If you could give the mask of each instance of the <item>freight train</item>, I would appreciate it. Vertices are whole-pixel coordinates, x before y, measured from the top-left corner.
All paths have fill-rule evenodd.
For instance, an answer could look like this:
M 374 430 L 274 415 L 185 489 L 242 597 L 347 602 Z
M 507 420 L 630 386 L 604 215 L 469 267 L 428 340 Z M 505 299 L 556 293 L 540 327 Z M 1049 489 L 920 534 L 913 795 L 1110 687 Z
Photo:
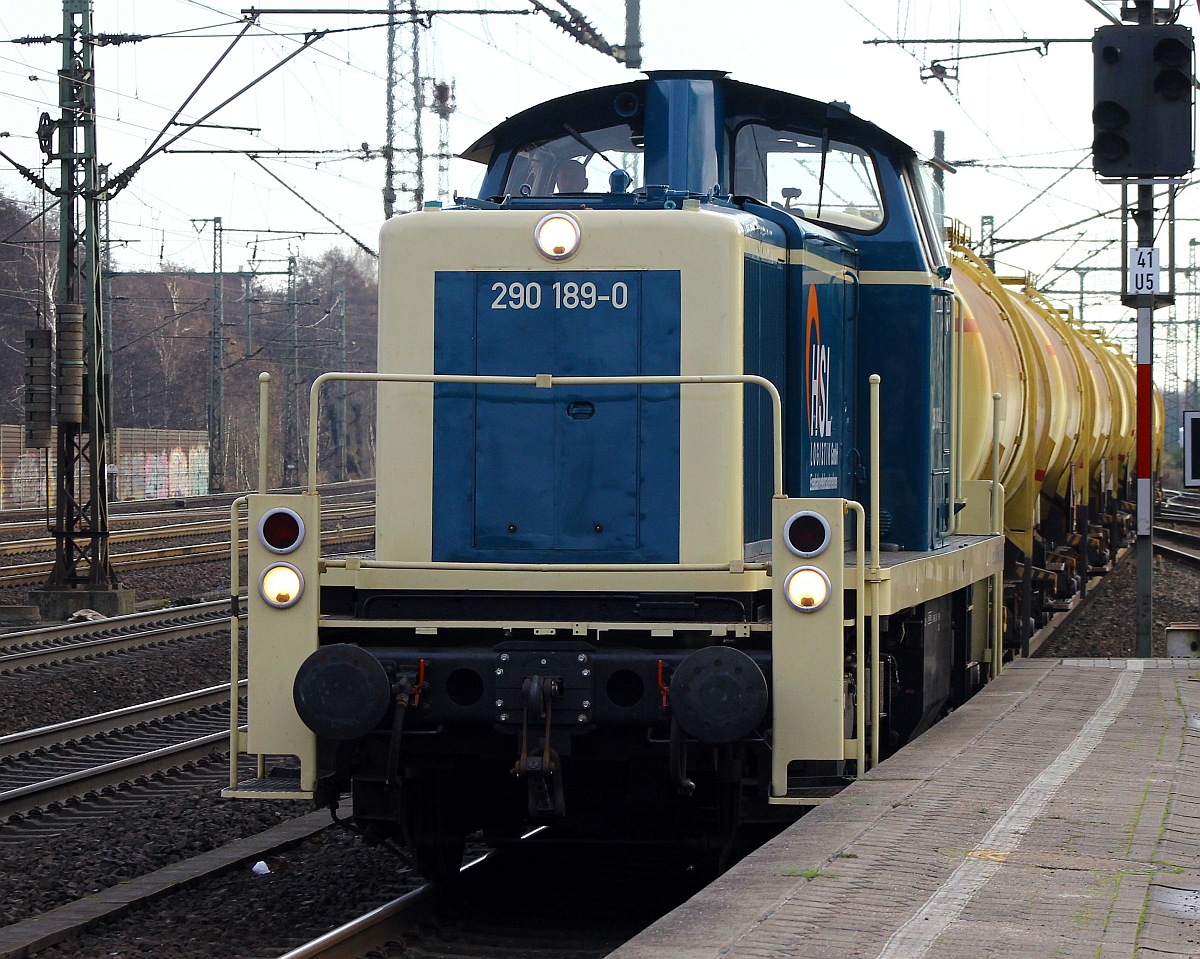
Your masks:
M 402 846 L 421 873 L 443 879 L 458 870 L 468 834 L 504 843 L 539 825 L 573 841 L 677 841 L 729 859 L 745 825 L 785 821 L 830 795 L 979 690 L 1129 537 L 1126 485 L 1133 456 L 1134 370 L 1127 356 L 1042 298 L 1025 277 L 1000 277 L 974 254 L 962 228 L 947 229 L 928 161 L 847 107 L 735 81 L 717 72 L 665 72 L 548 101 L 507 119 L 462 154 L 485 167 L 479 194 L 387 220 L 380 236 L 379 372 L 323 375 L 312 385 L 308 491 L 248 495 L 248 721 L 233 747 L 259 757 L 255 778 L 230 782 L 229 796 L 310 797 L 370 840 Z M 323 556 L 314 469 L 321 388 L 342 378 L 378 383 L 376 548 L 370 557 Z

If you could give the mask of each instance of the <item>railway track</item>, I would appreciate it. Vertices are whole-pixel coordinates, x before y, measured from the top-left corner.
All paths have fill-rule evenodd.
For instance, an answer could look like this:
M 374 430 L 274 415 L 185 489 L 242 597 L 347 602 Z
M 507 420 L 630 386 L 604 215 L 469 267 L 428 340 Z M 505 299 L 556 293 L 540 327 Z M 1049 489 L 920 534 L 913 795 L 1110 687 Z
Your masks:
M 1160 526 L 1155 526 L 1153 532 L 1154 550 L 1156 554 L 1162 555 L 1194 568 L 1200 568 L 1200 535 L 1189 531 Z
M 1160 522 L 1171 522 L 1189 525 L 1200 524 L 1200 492 L 1184 491 L 1165 491 L 1162 503 L 1155 508 L 1154 519 Z
M 172 524 L 113 530 L 109 536 L 113 559 L 119 559 L 123 554 L 114 547 L 120 544 L 138 543 L 147 541 L 180 539 L 184 537 L 221 535 L 228 533 L 230 523 L 228 511 L 221 515 L 216 514 L 199 520 L 191 520 Z M 32 539 L 12 540 L 0 543 L 0 557 L 24 554 L 54 552 L 55 540 L 49 536 Z M 374 505 L 334 506 L 322 509 L 322 523 L 340 523 L 374 516 Z M 160 523 L 162 518 L 161 514 L 153 518 Z
M 364 955 L 388 955 L 391 951 L 388 944 L 401 941 L 429 912 L 441 891 L 430 885 L 426 884 L 362 915 L 282 955 L 279 959 L 356 959 Z M 464 872 L 476 866 L 483 857 L 463 865 Z
M 230 716 L 230 686 L 225 684 L 58 724 L 14 733 L 0 738 L 0 821 L 57 803 L 65 803 L 106 788 L 227 753 Z M 245 680 L 240 691 L 244 696 Z
M 225 540 L 197 543 L 146 550 L 111 554 L 110 559 L 116 571 L 156 568 L 169 565 L 185 565 L 228 558 L 229 542 Z M 0 576 L 0 586 L 32 586 L 44 582 L 54 565 L 53 559 L 24 564 L 6 566 Z M 374 525 L 322 531 L 323 544 L 355 544 L 373 541 L 375 530 Z
M 689 871 L 689 862 L 663 850 L 645 856 L 609 846 L 567 847 L 543 846 L 535 836 L 513 847 L 470 859 L 451 886 L 428 886 L 398 898 L 284 955 L 280 959 L 346 959 L 366 955 L 385 955 L 399 959 L 425 959 L 430 956 L 452 956 L 456 959 L 492 959 L 499 955 L 536 959 L 599 959 L 698 891 L 708 880 Z
M 185 514 L 192 516 L 204 512 L 210 512 L 215 516 L 228 516 L 230 502 L 245 491 L 204 496 L 169 498 L 149 500 L 111 502 L 109 506 L 110 523 L 117 525 L 128 523 L 161 521 L 164 516 Z M 0 534 L 10 531 L 46 529 L 48 519 L 53 519 L 53 511 L 42 507 L 0 510 Z M 319 488 L 323 502 L 354 500 L 374 496 L 375 482 L 371 479 L 322 484 Z M 302 492 L 298 486 L 285 491 Z
M 12 672 L 32 667 L 136 648 L 153 644 L 176 641 L 227 629 L 230 605 L 228 599 L 110 618 L 98 621 L 68 624 L 14 632 L 0 637 L 0 673 Z

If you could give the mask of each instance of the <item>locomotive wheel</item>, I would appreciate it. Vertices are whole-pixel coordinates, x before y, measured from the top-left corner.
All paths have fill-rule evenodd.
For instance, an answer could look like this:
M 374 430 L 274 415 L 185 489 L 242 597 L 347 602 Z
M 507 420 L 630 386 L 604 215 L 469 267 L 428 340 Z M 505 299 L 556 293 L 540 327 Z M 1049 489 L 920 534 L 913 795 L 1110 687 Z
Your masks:
M 465 841 L 463 837 L 438 837 L 419 842 L 412 849 L 413 861 L 419 873 L 431 882 L 438 883 L 448 883 L 457 879 L 462 866 L 465 849 Z
M 448 820 L 445 803 L 441 801 L 442 785 L 438 779 L 428 780 L 410 780 L 405 784 L 403 813 L 404 827 L 410 853 L 417 871 L 430 882 L 448 883 L 458 878 L 465 850 L 465 838 Z

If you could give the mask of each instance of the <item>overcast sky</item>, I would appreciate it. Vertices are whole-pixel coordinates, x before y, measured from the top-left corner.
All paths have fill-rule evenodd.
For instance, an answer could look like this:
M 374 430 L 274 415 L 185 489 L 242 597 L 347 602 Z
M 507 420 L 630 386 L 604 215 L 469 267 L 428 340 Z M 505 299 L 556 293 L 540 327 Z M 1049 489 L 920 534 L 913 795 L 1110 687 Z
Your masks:
M 935 128 L 946 131 L 946 158 L 962 167 L 947 183 L 948 210 L 978 235 L 981 214 L 993 215 L 1001 240 L 1034 237 L 1118 205 L 1118 189 L 1097 184 L 1090 165 L 1092 78 L 1090 42 L 1091 34 L 1108 20 L 1085 0 L 642 0 L 643 68 L 718 68 L 738 79 L 817 98 L 848 101 L 853 109 L 930 155 Z M 375 246 L 382 215 L 383 160 L 350 157 L 363 144 L 376 151 L 385 141 L 386 32 L 380 15 L 272 13 L 282 7 L 381 9 L 387 1 L 293 0 L 257 5 L 264 13 L 182 112 L 185 119 L 197 119 L 295 50 L 309 29 L 334 30 L 210 118 L 209 123 L 254 130 L 206 129 L 183 137 L 172 149 L 349 151 L 261 160 L 268 173 L 244 155 L 163 154 L 150 160 L 111 206 L 111 230 L 119 269 L 155 269 L 165 263 L 210 270 L 213 234 L 207 220 L 220 216 L 226 229 L 224 268 L 271 267 L 291 251 L 313 255 L 334 244 Z M 242 5 L 194 0 L 99 0 L 93 21 L 97 33 L 150 35 L 151 39 L 101 47 L 96 54 L 100 160 L 116 174 L 138 159 L 225 51 L 240 28 Z M 582 47 L 540 15 L 445 14 L 420 31 L 421 74 L 454 83 L 457 109 L 449 120 L 449 146 L 456 154 L 502 118 L 549 97 L 628 78 L 629 70 L 601 53 Z M 59 0 L 4 1 L 0 13 L 0 149 L 31 169 L 42 163 L 35 131 L 42 111 L 58 116 L 56 81 L 62 46 L 10 42 L 61 33 L 62 15 Z M 1119 267 L 1118 219 L 1111 215 L 1002 254 L 1012 267 L 1032 271 L 1065 302 L 1079 306 L 1079 266 Z M 624 0 L 573 0 L 608 42 L 624 41 Z M 1116 274 L 1093 273 L 1087 278 L 1086 313 L 1092 320 L 1123 318 L 1111 304 Z M 1199 206 L 1181 197 L 1179 244 L 1185 266 Z M 36 191 L 0 160 L 0 191 L 27 199 Z M 411 86 L 400 90 L 400 148 L 411 135 Z M 454 161 L 450 188 L 472 192 L 474 165 Z M 957 81 L 922 80 L 936 59 L 958 73 Z M 531 10 L 528 0 L 485 0 L 478 5 L 495 10 Z M 437 153 L 439 120 L 425 113 L 425 149 Z M 411 39 L 407 29 L 400 32 L 400 68 L 409 71 Z M 464 9 L 473 3 L 425 0 L 420 10 Z M 1009 46 L 968 44 L 967 39 L 1029 38 Z M 426 165 L 427 196 L 437 189 L 437 164 Z M 1194 28 L 1200 17 L 1191 3 L 1179 21 Z M 867 45 L 864 40 L 899 40 L 911 43 Z M 937 39 L 962 39 L 962 45 L 929 43 Z

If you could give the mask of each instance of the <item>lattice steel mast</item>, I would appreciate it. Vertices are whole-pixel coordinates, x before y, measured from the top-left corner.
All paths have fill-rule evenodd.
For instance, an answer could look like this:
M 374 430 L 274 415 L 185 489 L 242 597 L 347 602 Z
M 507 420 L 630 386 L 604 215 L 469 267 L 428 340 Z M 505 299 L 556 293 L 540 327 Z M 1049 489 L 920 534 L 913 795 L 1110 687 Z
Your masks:
M 118 582 L 109 560 L 108 494 L 107 489 L 108 383 L 103 371 L 103 318 L 101 314 L 99 213 L 102 196 L 96 152 L 95 77 L 93 61 L 92 0 L 63 0 L 63 64 L 58 76 L 61 119 L 54 125 L 58 134 L 49 156 L 60 161 L 60 254 L 56 293 L 58 360 L 56 519 L 52 532 L 56 541 L 55 564 L 46 585 L 48 590 L 65 589 L 112 590 Z

